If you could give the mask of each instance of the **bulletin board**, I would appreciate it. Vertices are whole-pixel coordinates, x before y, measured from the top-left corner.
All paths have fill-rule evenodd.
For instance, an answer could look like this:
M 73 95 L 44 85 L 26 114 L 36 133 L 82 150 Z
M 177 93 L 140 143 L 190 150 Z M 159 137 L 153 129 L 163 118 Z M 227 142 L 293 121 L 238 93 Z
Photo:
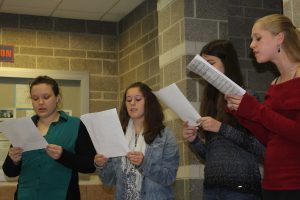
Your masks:
M 46 75 L 51 77 L 55 79 L 58 83 L 61 90 L 62 99 L 60 107 L 61 110 L 65 110 L 69 114 L 79 117 L 81 115 L 89 112 L 89 76 L 88 72 L 82 71 L 76 72 L 49 70 L 18 69 L 12 68 L 0 68 L 0 121 L 1 119 L 1 113 L 3 116 L 7 116 L 7 113 L 14 113 L 13 118 L 27 116 L 33 114 L 31 102 L 29 92 L 29 85 L 32 80 L 36 77 L 42 75 Z

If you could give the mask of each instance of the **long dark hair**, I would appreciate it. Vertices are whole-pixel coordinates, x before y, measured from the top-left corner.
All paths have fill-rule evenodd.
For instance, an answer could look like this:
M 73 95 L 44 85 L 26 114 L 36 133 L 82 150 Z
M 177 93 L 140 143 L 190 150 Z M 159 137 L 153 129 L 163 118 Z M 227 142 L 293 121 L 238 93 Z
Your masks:
M 199 55 L 207 54 L 205 55 L 215 56 L 219 58 L 222 62 L 224 67 L 224 74 L 229 78 L 239 85 L 243 87 L 243 80 L 236 51 L 233 45 L 230 41 L 226 40 L 214 40 L 203 47 Z M 224 111 L 226 107 L 226 102 L 224 99 L 224 95 L 207 82 L 203 92 L 200 109 L 201 116 L 212 116 L 218 120 L 236 127 L 237 123 L 236 119 Z
M 164 123 L 163 125 L 164 116 L 161 105 L 160 104 L 157 98 L 153 93 L 150 87 L 145 84 L 141 82 L 136 82 L 132 84 L 125 90 L 125 91 L 122 102 L 120 112 L 120 119 L 123 130 L 126 134 L 126 130 L 130 117 L 127 111 L 126 104 L 126 97 L 127 91 L 131 88 L 139 88 L 145 99 L 144 112 L 144 135 L 145 141 L 147 144 L 151 144 L 155 138 L 159 135 L 161 136 L 161 130 L 165 128 Z

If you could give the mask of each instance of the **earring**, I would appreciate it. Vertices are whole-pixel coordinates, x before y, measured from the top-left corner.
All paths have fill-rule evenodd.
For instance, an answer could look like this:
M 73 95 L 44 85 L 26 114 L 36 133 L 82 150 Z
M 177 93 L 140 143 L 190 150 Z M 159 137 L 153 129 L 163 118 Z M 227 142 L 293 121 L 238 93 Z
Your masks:
M 278 44 L 277 47 L 277 52 L 280 53 L 281 49 L 281 45 Z

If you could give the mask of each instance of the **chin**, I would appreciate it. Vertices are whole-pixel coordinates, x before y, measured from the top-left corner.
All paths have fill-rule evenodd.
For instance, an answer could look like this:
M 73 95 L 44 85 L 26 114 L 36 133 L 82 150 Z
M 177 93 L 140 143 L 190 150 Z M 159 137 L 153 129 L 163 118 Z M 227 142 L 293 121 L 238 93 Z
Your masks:
M 266 60 L 258 57 L 256 57 L 256 62 L 259 63 L 263 63 L 268 62 Z

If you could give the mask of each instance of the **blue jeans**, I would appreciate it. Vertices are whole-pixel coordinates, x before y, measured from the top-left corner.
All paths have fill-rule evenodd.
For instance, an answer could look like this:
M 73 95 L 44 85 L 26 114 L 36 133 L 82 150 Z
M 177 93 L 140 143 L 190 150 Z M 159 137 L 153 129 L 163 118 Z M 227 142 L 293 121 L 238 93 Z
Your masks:
M 258 195 L 249 193 L 244 193 L 219 187 L 209 188 L 204 187 L 203 198 L 203 200 L 261 200 L 261 199 Z

